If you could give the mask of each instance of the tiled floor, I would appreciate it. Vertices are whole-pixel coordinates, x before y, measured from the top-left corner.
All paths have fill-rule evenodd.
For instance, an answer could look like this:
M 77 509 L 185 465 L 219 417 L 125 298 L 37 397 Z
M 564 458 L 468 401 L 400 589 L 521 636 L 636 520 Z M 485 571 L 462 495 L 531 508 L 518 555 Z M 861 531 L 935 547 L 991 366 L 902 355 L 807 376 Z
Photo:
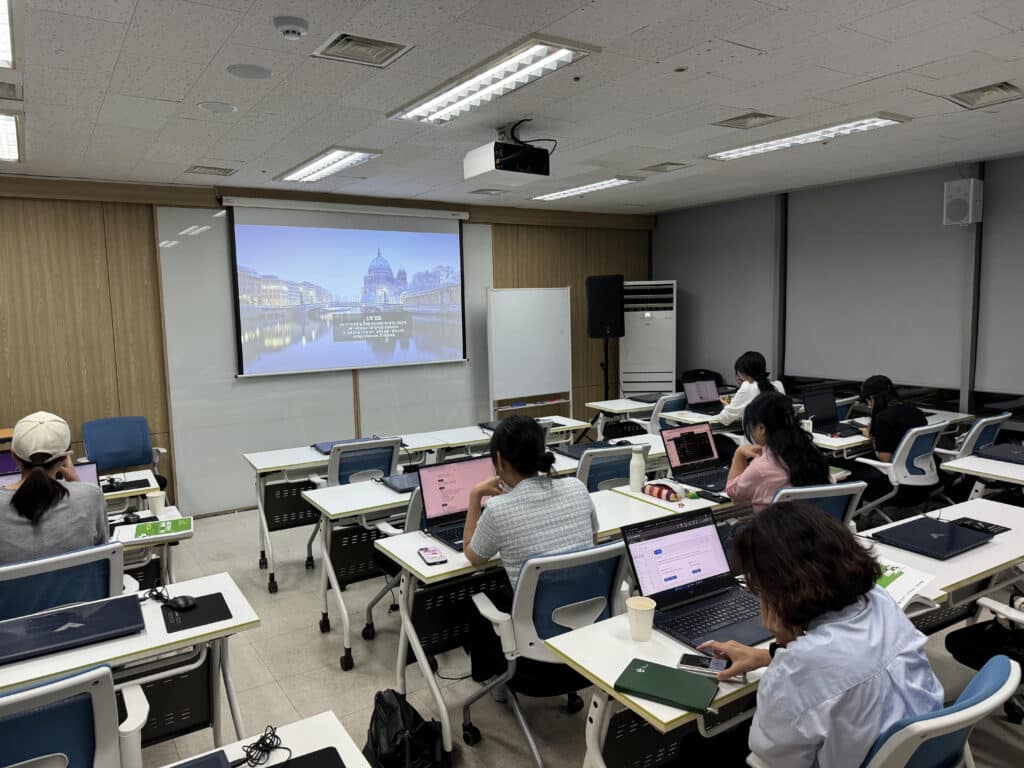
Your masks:
M 376 691 L 394 687 L 399 620 L 397 614 L 385 615 L 388 601 L 384 601 L 376 616 L 377 637 L 369 643 L 360 637 L 365 603 L 383 584 L 379 579 L 350 586 L 344 596 L 352 614 L 354 670 L 343 673 L 337 661 L 342 650 L 340 624 L 331 605 L 334 628 L 328 635 L 319 633 L 319 571 L 305 571 L 303 563 L 307 529 L 273 533 L 280 592 L 268 595 L 264 573 L 257 569 L 257 541 L 255 511 L 197 520 L 195 538 L 177 549 L 176 569 L 179 580 L 226 570 L 233 576 L 261 618 L 261 627 L 231 638 L 233 676 L 248 739 L 269 724 L 279 725 L 329 709 L 334 711 L 357 743 L 363 745 Z M 471 681 L 439 680 L 453 723 L 457 763 L 466 766 L 530 766 L 529 756 L 510 710 L 487 697 L 474 706 L 474 721 L 485 737 L 477 747 L 468 748 L 461 744 L 461 701 L 477 686 Z M 527 716 L 548 766 L 581 766 L 584 752 L 584 715 L 567 715 L 563 700 L 524 700 Z M 1024 756 L 1024 728 L 993 719 L 979 727 L 972 739 L 978 766 L 1019 766 Z M 212 734 L 207 730 L 148 748 L 144 754 L 146 768 L 155 768 L 213 747 Z M 953 662 L 943 650 L 941 636 L 929 640 L 929 652 L 951 698 L 970 678 L 970 671 Z M 408 676 L 411 703 L 429 719 L 432 705 L 417 666 L 411 666 Z M 454 679 L 469 673 L 468 659 L 460 650 L 439 656 L 439 674 Z

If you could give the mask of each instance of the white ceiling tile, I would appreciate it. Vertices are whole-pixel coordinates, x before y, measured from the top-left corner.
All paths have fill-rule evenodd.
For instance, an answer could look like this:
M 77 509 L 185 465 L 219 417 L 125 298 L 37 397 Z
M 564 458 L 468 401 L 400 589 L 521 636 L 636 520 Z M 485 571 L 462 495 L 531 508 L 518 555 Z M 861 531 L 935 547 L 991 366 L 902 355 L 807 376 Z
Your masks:
M 1003 63 L 1003 60 L 989 54 L 977 51 L 969 51 L 969 52 L 953 56 L 910 70 L 912 73 L 930 78 L 941 79 L 997 66 Z
M 124 42 L 124 52 L 132 54 L 170 59 L 189 59 L 208 61 L 222 47 L 243 16 L 237 12 L 181 0 L 139 0 Z
M 160 130 L 153 128 L 139 128 L 115 124 L 97 122 L 92 133 L 85 158 L 91 162 L 99 162 L 105 157 L 112 161 L 121 162 L 124 155 L 137 155 L 136 162 L 157 138 Z
M 258 109 L 263 112 L 290 111 L 294 109 L 305 111 L 311 110 L 314 114 L 328 104 L 336 103 L 360 87 L 369 83 L 383 72 L 379 69 L 350 63 L 307 57 L 298 61 L 295 67 L 258 102 Z
M 298 52 L 309 55 L 335 33 L 342 30 L 346 22 L 365 4 L 367 0 L 290 0 L 284 8 L 279 0 L 256 0 L 230 38 L 229 43 L 263 48 L 288 53 Z M 307 21 L 309 28 L 305 36 L 297 41 L 288 40 L 274 28 L 273 18 L 280 15 L 296 16 Z
M 419 44 L 392 64 L 387 70 L 397 73 L 418 74 L 428 72 L 436 76 L 438 85 L 491 58 L 521 40 L 522 36 L 515 32 L 458 19 L 438 29 L 429 42 Z
M 31 11 L 48 11 L 116 22 L 126 22 L 130 20 L 137 0 L 26 0 L 26 7 Z
M 228 130 L 228 126 L 215 122 L 185 119 L 176 117 L 167 119 L 156 140 L 158 144 L 185 146 L 194 146 L 202 150 L 222 136 Z
M 201 61 L 173 58 L 169 59 L 157 58 L 146 55 L 136 55 L 125 53 L 120 56 L 110 81 L 110 88 L 112 92 L 127 96 L 174 101 L 181 101 L 200 75 L 205 69 L 208 63 Z
M 98 116 L 98 122 L 103 123 L 143 129 L 160 129 L 179 106 L 175 102 L 131 97 L 114 94 L 108 94 L 104 100 Z
M 373 37 L 396 43 L 411 44 L 429 43 L 437 30 L 452 22 L 455 17 L 470 9 L 480 0 L 433 0 L 429 2 L 411 2 L 407 0 L 371 0 L 346 21 L 344 32 L 356 35 Z
M 585 2 L 580 1 L 577 10 L 548 25 L 543 31 L 547 33 L 600 46 L 607 46 L 614 40 L 648 26 L 655 25 L 678 14 L 680 6 L 679 0 L 592 0 Z
M 1012 30 L 1024 30 L 1024 5 L 1018 0 L 1008 0 L 999 4 L 989 6 L 978 12 L 981 16 L 1000 25 Z
M 1014 32 L 976 43 L 974 47 L 979 50 L 1000 58 L 1009 60 L 1021 58 L 1024 54 L 1024 32 Z
M 946 95 L 1006 80 L 1016 82 L 1024 87 L 1024 59 L 1016 61 L 1007 62 L 981 68 L 964 73 L 930 81 L 927 86 L 921 89 L 929 93 L 940 95 Z
M 26 65 L 42 65 L 59 68 L 104 72 L 113 70 L 126 28 L 125 24 L 44 11 L 29 11 L 26 15 L 25 30 Z
M 852 104 L 883 95 L 914 88 L 927 89 L 933 85 L 934 81 L 923 76 L 906 72 L 869 79 L 846 87 L 833 90 L 823 95 L 823 99 L 840 104 Z
M 416 138 L 423 132 L 426 127 L 407 121 L 378 117 L 371 125 L 350 135 L 348 139 L 354 147 L 370 147 L 384 149 L 400 143 L 404 143 Z
M 210 6 L 243 13 L 249 10 L 253 4 L 253 0 L 190 0 L 198 4 Z
M 966 2 L 962 0 L 913 0 L 896 8 L 866 17 L 845 25 L 852 29 L 885 40 L 898 40 L 930 29 L 940 25 L 965 18 L 984 5 L 996 5 L 993 3 Z
M 502 0 L 482 0 L 462 14 L 462 18 L 481 24 L 489 25 L 522 34 L 535 32 L 578 9 L 584 0 L 517 0 L 513 3 Z
M 34 103 L 56 105 L 86 105 L 100 102 L 107 89 L 110 78 L 108 73 L 65 69 L 37 65 L 26 69 L 24 81 L 24 100 L 28 103 Z
M 223 139 L 211 145 L 208 149 L 209 156 L 220 158 L 230 161 L 226 165 L 235 165 L 243 163 L 247 163 L 260 157 L 272 146 L 273 142 L 263 140 Z M 204 156 L 200 164 L 217 165 Z

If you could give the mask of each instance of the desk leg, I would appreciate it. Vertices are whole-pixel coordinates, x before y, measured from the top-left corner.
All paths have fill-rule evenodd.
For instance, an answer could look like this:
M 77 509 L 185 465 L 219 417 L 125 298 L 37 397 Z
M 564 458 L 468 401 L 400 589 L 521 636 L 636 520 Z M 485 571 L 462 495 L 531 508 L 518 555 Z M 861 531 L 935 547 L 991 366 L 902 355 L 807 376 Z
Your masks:
M 329 627 L 329 623 L 323 620 L 327 615 L 327 599 L 325 578 L 329 581 L 334 594 L 342 623 L 344 652 L 339 661 L 342 670 L 347 671 L 351 670 L 354 664 L 351 651 L 351 634 L 350 621 L 341 588 L 336 575 L 330 553 L 333 524 L 329 518 L 323 517 L 321 521 L 321 541 L 322 569 L 321 582 L 323 589 L 323 614 L 320 625 Z
M 969 495 L 969 500 L 980 498 L 982 498 L 986 489 L 985 483 L 981 480 L 976 480 Z
M 268 579 L 268 591 L 273 594 L 279 590 L 275 577 L 275 566 L 269 529 L 266 518 L 265 505 L 266 479 L 265 475 L 257 475 L 256 487 L 259 531 L 260 555 L 258 563 L 261 570 L 269 568 Z
M 602 752 L 603 743 L 613 709 L 611 697 L 605 691 L 597 690 L 593 694 L 590 708 L 587 714 L 587 719 L 585 735 L 586 750 L 584 758 L 584 768 L 606 768 Z
M 408 572 L 404 572 L 401 581 L 401 593 L 399 602 L 402 626 L 402 635 L 399 642 L 398 673 L 399 693 L 405 693 L 405 666 L 406 658 L 403 654 L 406 644 L 411 647 L 425 680 L 435 705 L 436 712 L 442 728 L 442 740 L 444 751 L 450 755 L 452 748 L 451 726 L 447 708 L 435 677 L 412 622 L 412 610 L 415 592 L 415 580 Z
M 171 549 L 169 543 L 164 543 L 160 549 L 160 558 L 161 584 L 166 585 L 172 582 L 171 574 L 172 570 L 170 565 Z
M 406 631 L 405 616 L 411 614 L 411 609 L 406 610 L 406 597 L 415 587 L 415 582 L 408 572 L 403 570 L 401 576 L 399 587 L 400 629 L 396 670 L 396 691 L 403 696 L 406 696 L 407 686 L 406 678 L 409 641 Z
M 599 441 L 603 440 L 603 433 L 605 422 L 606 417 L 603 412 L 599 412 L 596 422 L 596 430 L 597 440 Z
M 211 722 L 215 747 L 221 747 L 224 743 L 221 725 L 220 687 L 222 676 L 222 668 L 221 664 L 222 654 L 222 640 L 218 639 L 210 643 L 210 653 L 211 665 L 210 670 Z
M 235 732 L 235 738 L 239 740 L 244 738 L 245 734 L 239 705 L 231 677 L 229 647 L 229 637 L 216 641 L 221 644 L 220 655 L 221 673 Z

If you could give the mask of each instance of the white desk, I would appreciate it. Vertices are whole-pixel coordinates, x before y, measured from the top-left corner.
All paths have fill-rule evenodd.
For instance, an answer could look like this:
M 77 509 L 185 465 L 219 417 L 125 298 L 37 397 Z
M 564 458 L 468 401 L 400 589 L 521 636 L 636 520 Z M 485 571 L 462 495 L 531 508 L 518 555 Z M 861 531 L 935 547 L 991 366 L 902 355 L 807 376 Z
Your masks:
M 986 487 L 985 481 L 1003 482 L 1019 485 L 1024 485 L 1024 465 L 980 457 L 974 455 L 942 463 L 940 468 L 947 472 L 972 476 L 979 479 L 975 482 L 970 495 L 972 499 L 981 497 Z
M 619 419 L 627 419 L 631 416 L 646 416 L 652 413 L 657 403 L 647 403 L 627 398 L 614 399 L 590 402 L 586 403 L 586 407 L 598 412 L 595 424 L 598 441 L 604 438 L 604 427 L 609 416 Z
M 231 635 L 258 626 L 259 618 L 231 577 L 226 572 L 167 585 L 167 592 L 172 596 L 188 594 L 195 597 L 221 592 L 232 615 L 230 619 L 172 633 L 167 631 L 159 602 L 143 601 L 142 610 L 146 628 L 140 633 L 0 666 L 0 692 L 7 691 L 105 664 L 116 668 L 126 664 L 154 658 L 204 643 L 211 643 L 211 675 L 212 679 L 211 702 L 215 743 L 221 744 L 219 680 L 223 681 L 236 732 L 239 737 L 244 733 L 237 701 L 231 680 L 228 641 Z
M 679 411 L 662 412 L 661 418 L 682 425 L 690 425 L 703 424 L 720 425 L 721 423 L 718 415 L 710 415 L 684 409 Z
M 871 439 L 861 434 L 848 437 L 834 437 L 814 432 L 812 439 L 815 446 L 827 453 L 847 458 L 864 453 L 871 445 Z
M 131 553 L 143 552 L 152 548 L 159 548 L 161 552 L 161 580 L 164 585 L 174 582 L 174 577 L 171 545 L 189 539 L 193 537 L 195 523 L 193 519 L 193 527 L 187 531 L 164 534 L 157 537 L 145 537 L 139 538 L 135 537 L 136 524 L 123 524 L 116 526 L 110 540 L 121 542 L 126 554 Z M 169 521 L 183 518 L 175 506 L 167 506 L 157 516 L 158 521 Z
M 160 490 L 159 485 L 152 471 L 148 469 L 134 470 L 123 472 L 117 472 L 99 476 L 100 484 L 102 484 L 112 479 L 128 482 L 145 480 L 147 484 L 142 487 L 104 492 L 104 497 L 107 502 L 143 496 L 150 492 Z
M 957 426 L 973 422 L 975 418 L 974 414 L 940 410 L 927 408 L 920 409 L 926 414 L 928 424 L 935 424 L 946 420 L 950 426 Z
M 597 512 L 599 541 L 618 537 L 623 526 L 645 522 L 672 514 L 678 514 L 714 508 L 716 503 L 701 498 L 695 499 L 685 499 L 680 502 L 671 502 L 662 500 L 640 493 L 632 493 L 627 485 L 616 489 L 594 492 L 591 496 Z
M 277 727 L 277 734 L 280 738 L 283 747 L 288 747 L 295 758 L 329 747 L 335 747 L 346 768 L 370 768 L 359 748 L 332 712 L 328 711 L 305 719 Z M 253 732 L 250 736 L 232 744 L 222 747 L 229 763 L 244 758 L 243 747 L 253 742 L 259 733 Z M 270 754 L 264 766 L 272 766 L 284 763 L 289 759 L 289 751 L 280 749 Z M 196 758 L 189 758 L 167 767 L 171 768 Z

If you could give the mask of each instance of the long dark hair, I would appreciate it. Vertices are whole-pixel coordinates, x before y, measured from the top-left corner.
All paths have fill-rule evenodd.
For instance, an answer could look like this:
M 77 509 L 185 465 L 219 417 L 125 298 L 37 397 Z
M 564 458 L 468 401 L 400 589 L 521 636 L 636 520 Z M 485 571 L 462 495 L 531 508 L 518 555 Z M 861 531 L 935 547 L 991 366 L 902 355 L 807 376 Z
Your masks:
M 792 486 L 805 486 L 829 483 L 829 469 L 824 456 L 813 444 L 811 436 L 799 427 L 790 399 L 786 396 L 774 391 L 759 394 L 747 407 L 744 413 L 744 428 L 749 440 L 755 425 L 762 424 L 766 431 L 766 446 L 787 466 Z
M 774 390 L 768 375 L 766 359 L 761 353 L 754 351 L 746 351 L 735 361 L 735 373 L 747 376 L 756 382 L 761 393 L 766 393 Z
M 19 515 L 36 525 L 43 514 L 69 494 L 66 487 L 49 475 L 50 470 L 64 460 L 64 455 L 47 461 L 39 461 L 25 462 L 19 458 L 17 460 L 23 471 L 28 467 L 29 470 L 13 497 L 11 502 Z
M 496 463 L 498 453 L 517 472 L 525 476 L 532 476 L 541 472 L 550 473 L 555 461 L 554 455 L 546 449 L 543 430 L 533 418 L 519 415 L 505 417 L 495 428 L 490 443 L 491 460 Z
M 738 569 L 745 575 L 747 587 L 760 594 L 786 627 L 804 629 L 822 614 L 843 609 L 870 591 L 880 574 L 880 569 L 870 550 L 861 545 L 844 525 L 808 502 L 784 502 L 771 505 L 753 517 L 750 523 L 737 532 L 732 543 L 733 556 Z
M 873 403 L 871 414 L 872 420 L 880 413 L 885 410 L 894 405 L 900 404 L 903 402 L 895 388 L 890 382 L 889 388 L 882 392 L 872 395 Z

